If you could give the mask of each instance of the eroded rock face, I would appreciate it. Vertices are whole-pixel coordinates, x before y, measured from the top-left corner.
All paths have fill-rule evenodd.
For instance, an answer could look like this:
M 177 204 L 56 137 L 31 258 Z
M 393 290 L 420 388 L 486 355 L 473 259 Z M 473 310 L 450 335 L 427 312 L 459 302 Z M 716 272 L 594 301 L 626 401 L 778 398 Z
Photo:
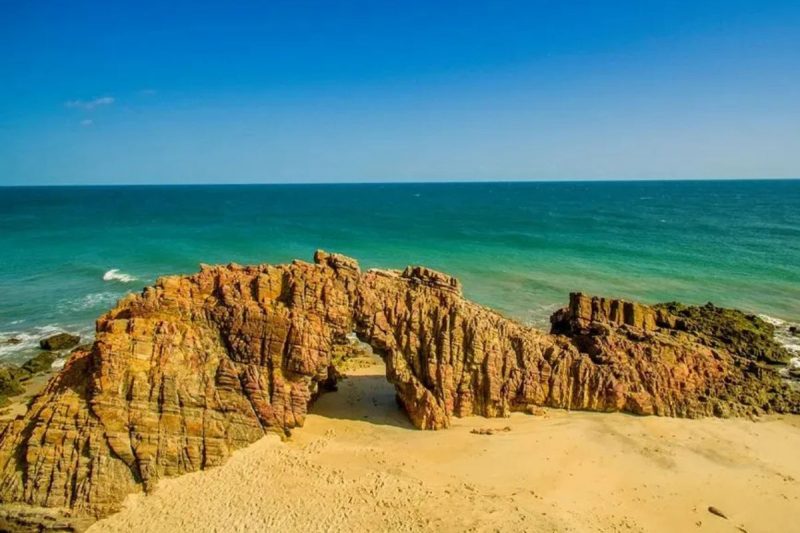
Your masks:
M 321 388 L 336 380 L 332 362 L 353 331 L 386 359 L 387 375 L 414 425 L 424 429 L 446 428 L 451 417 L 476 414 L 493 417 L 541 406 L 675 416 L 739 415 L 800 410 L 800 399 L 770 370 L 678 327 L 680 320 L 667 309 L 573 295 L 569 307 L 553 315 L 553 335 L 532 329 L 464 299 L 457 279 L 422 267 L 394 271 L 374 270 L 362 273 L 354 259 L 318 251 L 313 264 L 297 261 L 289 265 L 203 267 L 197 275 L 163 278 L 141 294 L 129 296 L 97 321 L 96 341 L 89 351 L 77 350 L 24 417 L 12 422 L 0 436 L 0 500 L 66 510 L 83 515 L 102 515 L 114 511 L 128 493 L 152 488 L 158 479 L 222 464 L 232 452 L 273 431 L 281 432 L 303 424 L 309 406 Z

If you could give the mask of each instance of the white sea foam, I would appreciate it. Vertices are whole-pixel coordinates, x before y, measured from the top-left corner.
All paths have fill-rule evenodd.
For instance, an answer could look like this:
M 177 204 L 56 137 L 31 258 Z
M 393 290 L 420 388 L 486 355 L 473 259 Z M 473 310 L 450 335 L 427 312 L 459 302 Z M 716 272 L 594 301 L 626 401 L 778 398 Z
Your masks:
M 110 307 L 120 298 L 121 294 L 112 292 L 101 292 L 97 293 L 91 293 L 78 298 L 63 300 L 57 304 L 59 311 L 68 313 L 78 311 L 83 311 L 100 307 Z
M 60 314 L 69 316 L 73 313 L 80 313 L 89 310 L 103 311 L 107 308 L 113 306 L 122 295 L 116 292 L 94 292 L 77 298 L 66 298 L 60 301 L 56 304 L 56 308 Z
M 789 328 L 796 327 L 800 327 L 800 325 L 763 314 L 757 316 L 775 327 L 775 340 L 789 351 L 793 356 L 781 371 L 782 375 L 787 378 L 791 378 L 797 380 L 800 375 L 800 336 L 791 332 Z
M 800 357 L 800 335 L 791 332 L 789 328 L 800 328 L 800 324 L 790 322 L 786 321 L 766 315 L 761 314 L 757 316 L 775 327 L 775 340 L 782 345 L 788 350 L 798 357 Z
M 14 359 L 39 349 L 39 342 L 42 338 L 65 331 L 64 329 L 53 325 L 35 327 L 25 331 L 6 331 L 0 332 L 0 360 Z
M 758 318 L 772 325 L 777 327 L 788 326 L 788 324 L 786 321 L 776 318 L 770 316 L 765 314 L 758 314 Z
M 39 341 L 56 333 L 67 332 L 80 335 L 82 343 L 91 343 L 94 338 L 94 328 L 88 325 L 80 327 L 55 325 L 47 325 L 43 326 L 37 326 L 22 330 L 10 330 L 0 331 L 0 362 L 10 362 L 14 364 L 20 364 L 40 352 Z M 12 338 L 15 342 L 9 343 Z
M 122 272 L 118 269 L 109 269 L 103 276 L 103 281 L 117 281 L 121 282 L 126 283 L 132 282 L 137 280 L 137 278 L 129 274 Z
M 552 303 L 550 304 L 536 304 L 524 313 L 528 316 L 523 317 L 523 322 L 527 325 L 545 331 L 549 331 L 550 327 L 550 316 L 564 305 L 557 303 Z

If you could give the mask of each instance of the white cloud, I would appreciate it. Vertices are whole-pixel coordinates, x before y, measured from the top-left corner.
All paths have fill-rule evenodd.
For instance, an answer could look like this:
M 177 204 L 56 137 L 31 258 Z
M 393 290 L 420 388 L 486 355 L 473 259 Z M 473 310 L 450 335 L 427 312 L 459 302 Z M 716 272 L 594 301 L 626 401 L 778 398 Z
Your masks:
M 144 96 L 151 96 L 156 94 L 157 92 L 156 90 L 152 89 L 144 89 L 138 92 L 138 93 Z
M 75 100 L 67 101 L 65 105 L 69 108 L 74 108 L 86 110 L 91 110 L 99 106 L 112 105 L 116 99 L 110 96 L 105 96 L 89 100 Z
M 86 127 L 92 126 L 94 121 L 91 119 L 85 119 L 80 122 L 81 126 Z

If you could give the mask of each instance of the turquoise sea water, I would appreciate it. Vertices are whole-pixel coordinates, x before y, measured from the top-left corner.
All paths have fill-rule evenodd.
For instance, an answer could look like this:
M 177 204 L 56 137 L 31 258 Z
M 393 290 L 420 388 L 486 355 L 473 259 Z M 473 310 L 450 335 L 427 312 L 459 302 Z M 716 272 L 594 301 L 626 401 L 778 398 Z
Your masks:
M 296 258 L 310 260 L 316 247 L 357 257 L 363 267 L 403 267 L 409 264 L 423 264 L 459 276 L 469 297 L 525 321 L 544 326 L 550 313 L 566 303 L 570 290 L 651 302 L 674 300 L 730 306 L 790 322 L 800 322 L 800 181 L 610 182 L 455 184 L 202 186 L 0 188 L 0 359 L 22 360 L 42 334 L 60 329 L 91 334 L 94 319 L 128 291 L 137 291 L 163 274 L 195 272 L 199 263 L 281 263 Z M 3 344 L 12 335 L 24 341 L 18 345 Z

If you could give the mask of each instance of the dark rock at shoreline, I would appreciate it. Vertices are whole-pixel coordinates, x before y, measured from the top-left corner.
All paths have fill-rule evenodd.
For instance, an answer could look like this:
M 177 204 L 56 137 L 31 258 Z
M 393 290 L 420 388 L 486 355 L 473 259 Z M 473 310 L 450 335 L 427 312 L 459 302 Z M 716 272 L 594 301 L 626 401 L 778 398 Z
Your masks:
M 20 378 L 28 373 L 16 367 L 4 365 L 0 367 L 0 405 L 6 403 L 8 397 L 11 397 L 22 393 L 24 389 L 20 382 Z
M 749 315 L 737 310 L 717 307 L 710 303 L 700 306 L 688 306 L 675 302 L 670 302 L 653 306 L 658 309 L 664 309 L 680 319 L 678 327 L 707 341 L 709 346 L 723 348 L 736 355 L 750 359 L 771 364 L 782 364 L 788 362 L 791 357 L 791 353 L 774 340 L 775 326 L 753 315 Z
M 790 326 L 788 329 L 789 333 L 790 333 L 795 336 L 800 335 L 800 328 L 799 330 L 797 326 Z
M 51 336 L 44 339 L 40 340 L 40 347 L 45 350 L 62 350 L 72 348 L 78 345 L 80 341 L 80 336 L 67 333 L 60 333 Z
M 447 429 L 453 416 L 505 417 L 514 411 L 536 412 L 535 406 L 595 411 L 683 417 L 752 416 L 774 412 L 800 413 L 800 393 L 787 386 L 776 372 L 762 364 L 769 347 L 754 354 L 743 343 L 761 330 L 758 323 L 714 309 L 697 311 L 675 304 L 657 307 L 572 293 L 568 307 L 553 314 L 553 333 L 538 331 L 463 298 L 457 279 L 422 267 L 361 272 L 355 259 L 317 251 L 314 263 L 299 261 L 284 265 L 202 267 L 197 275 L 163 277 L 139 294 L 130 294 L 97 321 L 97 336 L 91 350 L 75 350 L 60 373 L 54 376 L 23 417 L 13 420 L 0 436 L 0 501 L 70 509 L 77 514 L 101 516 L 117 510 L 127 494 L 152 489 L 159 479 L 223 464 L 232 453 L 271 432 L 281 435 L 304 424 L 309 405 L 324 388 L 335 389 L 337 361 L 351 357 L 345 340 L 353 333 L 386 361 L 387 378 L 395 387 L 397 399 L 416 428 Z
M 16 337 L 10 337 L 4 341 L 5 344 L 10 345 L 16 345 L 22 343 L 22 340 Z
M 22 366 L 21 369 L 31 374 L 34 374 L 50 370 L 53 362 L 57 359 L 57 355 L 49 351 L 42 351 L 34 357 L 25 362 Z
M 7 402 L 8 398 L 21 394 L 25 389 L 23 383 L 30 379 L 34 375 L 51 371 L 52 363 L 59 357 L 54 353 L 46 351 L 42 351 L 19 367 L 6 364 L 0 366 L 0 406 Z

